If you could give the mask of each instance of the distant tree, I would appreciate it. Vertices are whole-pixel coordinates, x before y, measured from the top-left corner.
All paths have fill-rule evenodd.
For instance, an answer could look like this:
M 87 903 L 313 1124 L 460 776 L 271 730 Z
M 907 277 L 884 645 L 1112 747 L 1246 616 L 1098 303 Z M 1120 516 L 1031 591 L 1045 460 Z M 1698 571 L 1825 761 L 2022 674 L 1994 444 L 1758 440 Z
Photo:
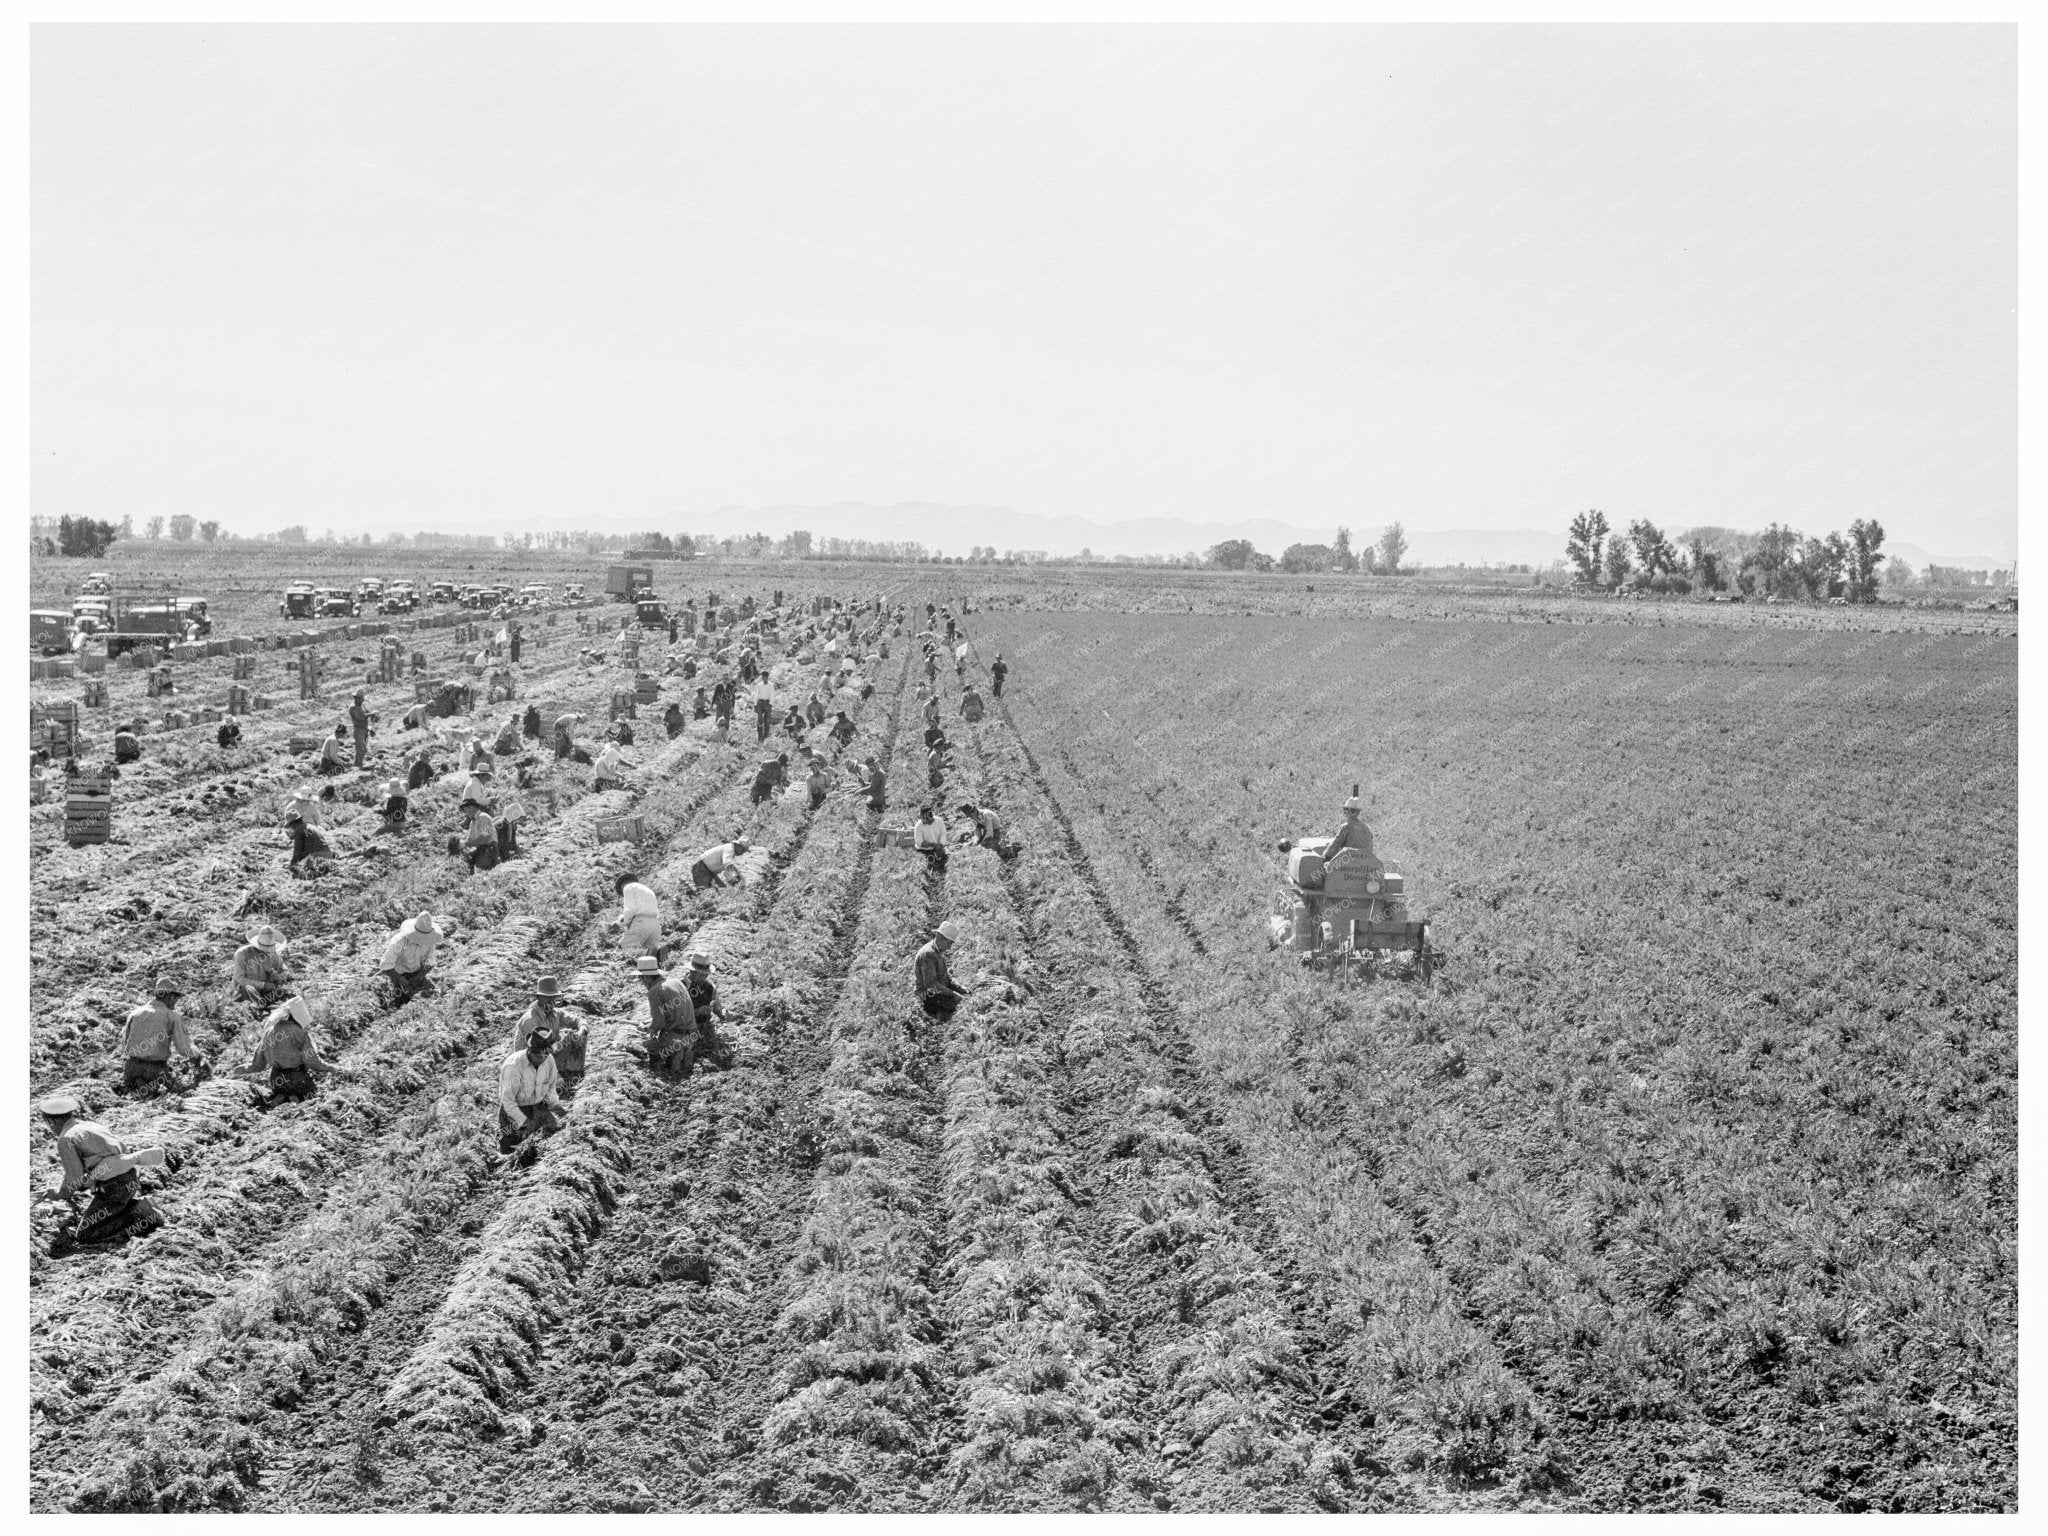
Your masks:
M 1249 568 L 1255 551 L 1249 540 L 1235 539 L 1221 542 L 1211 547 L 1207 553 L 1208 562 L 1220 570 L 1241 571 Z
M 145 537 L 151 540 L 161 540 L 164 529 L 164 518 L 160 515 L 150 516 L 145 523 Z
M 1597 510 L 1590 510 L 1574 517 L 1569 533 L 1566 555 L 1574 570 L 1578 583 L 1589 587 L 1601 584 L 1603 572 L 1603 550 L 1609 531 L 1609 525 L 1603 513 Z
M 1606 551 L 1605 572 L 1605 586 L 1618 591 L 1627 584 L 1631 575 L 1632 563 L 1628 544 L 1618 537 L 1609 543 Z
M 1785 595 L 1810 599 L 1825 599 L 1844 595 L 1844 574 L 1850 555 L 1849 543 L 1838 532 L 1802 541 L 1792 566 L 1793 586 Z
M 221 535 L 221 526 L 217 520 L 207 520 L 198 525 L 198 534 L 202 540 L 210 544 L 218 541 Z
M 1352 549 L 1350 529 L 1346 526 L 1338 526 L 1332 545 L 1333 560 L 1331 569 L 1342 572 L 1353 572 L 1358 569 L 1359 561 Z
M 1743 558 L 1737 579 L 1744 592 L 1756 595 L 1798 598 L 1809 595 L 1799 560 L 1800 546 L 1805 542 L 1802 535 L 1788 527 L 1772 523 L 1759 535 Z
M 276 536 L 279 543 L 304 544 L 308 542 L 307 529 L 302 525 L 292 525 L 278 530 Z
M 132 515 L 124 514 L 119 525 L 118 532 L 119 537 L 123 539 L 132 539 L 134 536 L 132 522 Z
M 1298 544 L 1288 546 L 1279 559 L 1279 569 L 1291 573 L 1313 573 L 1326 571 L 1333 568 L 1335 556 L 1331 546 Z
M 1644 573 L 1653 580 L 1658 576 L 1668 574 L 1679 567 L 1676 552 L 1660 530 L 1647 520 L 1638 520 L 1630 525 L 1629 538 L 1634 549 L 1636 562 Z
M 1915 573 L 1910 564 L 1901 558 L 1893 557 L 1887 561 L 1883 570 L 1882 583 L 1885 587 L 1910 586 L 1915 580 Z
M 169 518 L 169 530 L 173 539 L 180 542 L 188 542 L 192 539 L 196 529 L 196 519 L 189 514 L 177 514 Z
M 1389 525 L 1383 532 L 1378 542 L 1379 567 L 1390 575 L 1399 574 L 1402 559 L 1409 548 L 1402 525 L 1398 521 Z
M 812 534 L 806 530 L 795 530 L 788 536 L 788 543 L 791 554 L 800 559 L 806 559 L 811 556 L 813 547 Z
M 1877 593 L 1880 559 L 1885 533 L 1880 523 L 1874 519 L 1852 521 L 1849 530 L 1849 546 L 1845 569 L 1846 596 L 1850 602 L 1860 603 L 1874 602 Z
M 677 552 L 686 557 L 694 556 L 697 551 L 696 540 L 690 535 L 686 533 L 676 536 L 674 541 Z
M 109 522 L 82 517 L 78 518 L 61 517 L 58 524 L 57 551 L 65 556 L 95 558 L 103 555 L 119 536 L 119 529 Z
M 1726 585 L 1720 553 L 1708 543 L 1696 530 L 1688 539 L 1687 548 L 1690 581 L 1704 591 L 1722 590 Z

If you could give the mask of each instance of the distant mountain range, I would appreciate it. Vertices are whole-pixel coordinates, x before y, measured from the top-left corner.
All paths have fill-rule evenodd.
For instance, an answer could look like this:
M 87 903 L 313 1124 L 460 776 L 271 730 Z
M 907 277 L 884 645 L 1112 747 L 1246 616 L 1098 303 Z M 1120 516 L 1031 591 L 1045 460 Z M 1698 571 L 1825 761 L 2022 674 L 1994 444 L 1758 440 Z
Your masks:
M 777 538 L 801 529 L 822 537 L 917 543 L 948 554 L 966 554 L 972 547 L 1042 551 L 1050 555 L 1173 555 L 1205 550 L 1225 540 L 1246 539 L 1263 552 L 1277 556 L 1290 544 L 1327 544 L 1335 535 L 1335 525 L 1308 527 L 1265 517 L 1221 524 L 1158 516 L 1106 524 L 1073 517 L 1051 517 L 994 506 L 959 506 L 916 502 L 887 505 L 841 503 L 825 506 L 724 507 L 684 518 L 689 531 L 728 536 L 759 532 Z M 1407 563 L 1419 566 L 1548 564 L 1563 557 L 1566 533 L 1562 522 L 1558 528 L 1497 530 L 1407 528 Z M 1931 562 L 1970 569 L 2014 568 L 2014 556 L 1935 554 L 1911 544 L 1891 544 L 1884 550 L 1921 569 Z M 1375 542 L 1383 525 L 1351 527 L 1354 548 Z

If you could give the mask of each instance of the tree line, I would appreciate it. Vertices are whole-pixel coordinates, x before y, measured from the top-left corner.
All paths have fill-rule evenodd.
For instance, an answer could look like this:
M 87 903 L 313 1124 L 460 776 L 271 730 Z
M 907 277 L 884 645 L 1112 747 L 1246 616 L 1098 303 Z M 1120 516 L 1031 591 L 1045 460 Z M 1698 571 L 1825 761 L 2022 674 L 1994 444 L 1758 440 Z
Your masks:
M 1209 548 L 1202 563 L 1219 570 L 1263 572 L 1277 570 L 1289 573 L 1353 573 L 1399 575 L 1408 545 L 1402 525 L 1397 521 L 1385 528 L 1377 542 L 1354 552 L 1350 528 L 1338 526 L 1332 544 L 1296 544 L 1288 546 L 1276 560 L 1243 539 L 1223 541 Z
M 1614 533 L 1604 513 L 1593 508 L 1572 519 L 1565 554 L 1575 585 L 1591 590 L 1675 593 L 1735 591 L 1750 597 L 1871 603 L 1891 573 L 1880 570 L 1885 531 L 1876 520 L 1855 520 L 1847 531 L 1809 537 L 1776 522 L 1758 534 L 1702 526 L 1669 538 L 1648 519 L 1633 521 L 1624 534 Z

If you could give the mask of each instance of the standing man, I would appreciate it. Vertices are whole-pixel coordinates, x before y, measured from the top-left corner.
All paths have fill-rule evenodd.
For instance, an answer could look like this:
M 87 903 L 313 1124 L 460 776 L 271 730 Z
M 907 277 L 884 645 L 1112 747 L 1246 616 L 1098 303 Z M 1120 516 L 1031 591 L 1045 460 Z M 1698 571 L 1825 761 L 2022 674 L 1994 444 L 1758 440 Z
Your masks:
M 515 666 L 520 662 L 523 639 L 523 626 L 515 621 L 509 626 L 509 659 Z
M 371 715 L 365 707 L 365 690 L 357 689 L 353 695 L 353 699 L 348 711 L 348 718 L 353 736 L 354 752 L 354 765 L 358 770 L 366 767 Z
M 754 709 L 757 727 L 757 742 L 765 743 L 771 734 L 773 714 L 772 687 L 764 677 L 757 685 L 754 698 Z
M 930 941 L 919 950 L 915 957 L 916 986 L 921 1006 L 929 1016 L 948 1020 L 967 991 L 952 980 L 945 958 L 959 936 L 958 923 L 948 920 L 941 923 Z
M 134 1009 L 127 1016 L 124 1027 L 124 1066 L 121 1087 L 124 1092 L 155 1093 L 163 1082 L 172 1052 L 199 1065 L 205 1060 L 192 1046 L 186 1024 L 177 1008 L 183 989 L 169 976 L 159 976 L 154 983 L 152 1001 Z
M 560 1074 L 552 1058 L 553 1034 L 545 1025 L 537 1025 L 529 1031 L 524 1049 L 512 1051 L 501 1067 L 499 1094 L 499 1143 L 501 1154 L 512 1154 L 534 1138 L 551 1136 L 561 1127 Z M 537 1149 L 529 1146 L 520 1160 L 529 1162 Z
M 615 888 L 621 900 L 621 944 L 626 958 L 635 959 L 645 955 L 654 955 L 658 961 L 665 960 L 666 943 L 662 934 L 658 901 L 652 889 L 629 874 L 621 873 L 615 877 Z
M 648 1064 L 656 1070 L 674 1070 L 686 1076 L 693 1070 L 698 1034 L 694 1006 L 687 988 L 664 977 L 659 960 L 652 956 L 642 956 L 635 962 L 637 974 L 645 986 L 650 1012 L 648 1043 Z

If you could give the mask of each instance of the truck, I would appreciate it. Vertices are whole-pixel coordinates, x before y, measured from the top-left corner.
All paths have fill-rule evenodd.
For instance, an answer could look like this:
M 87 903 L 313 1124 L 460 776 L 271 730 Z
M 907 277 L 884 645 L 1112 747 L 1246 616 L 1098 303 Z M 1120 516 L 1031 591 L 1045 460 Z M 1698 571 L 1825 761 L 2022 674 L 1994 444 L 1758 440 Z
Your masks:
M 651 596 L 654 583 L 652 564 L 636 563 L 611 564 L 607 567 L 605 589 L 608 598 L 617 601 L 637 603 L 643 595 Z
M 116 598 L 111 600 L 105 632 L 107 652 L 110 658 L 144 645 L 154 645 L 209 635 L 212 628 L 206 599 L 186 597 Z
M 668 627 L 669 615 L 663 603 L 650 595 L 639 598 L 635 603 L 636 623 L 641 627 L 662 629 Z
M 409 612 L 418 607 L 419 597 L 415 583 L 400 579 L 389 584 L 383 594 L 380 610 L 385 613 Z
M 458 593 L 457 586 L 453 581 L 436 581 L 431 584 L 427 598 L 428 603 L 447 603 L 457 601 Z
M 279 616 L 288 619 L 315 618 L 316 590 L 311 582 L 295 581 L 284 589 L 279 602 Z
M 30 629 L 31 648 L 43 655 L 64 654 L 70 652 L 73 616 L 61 610 L 30 610 Z
M 356 617 L 357 607 L 354 599 L 345 588 L 317 588 L 314 595 L 315 617 Z

